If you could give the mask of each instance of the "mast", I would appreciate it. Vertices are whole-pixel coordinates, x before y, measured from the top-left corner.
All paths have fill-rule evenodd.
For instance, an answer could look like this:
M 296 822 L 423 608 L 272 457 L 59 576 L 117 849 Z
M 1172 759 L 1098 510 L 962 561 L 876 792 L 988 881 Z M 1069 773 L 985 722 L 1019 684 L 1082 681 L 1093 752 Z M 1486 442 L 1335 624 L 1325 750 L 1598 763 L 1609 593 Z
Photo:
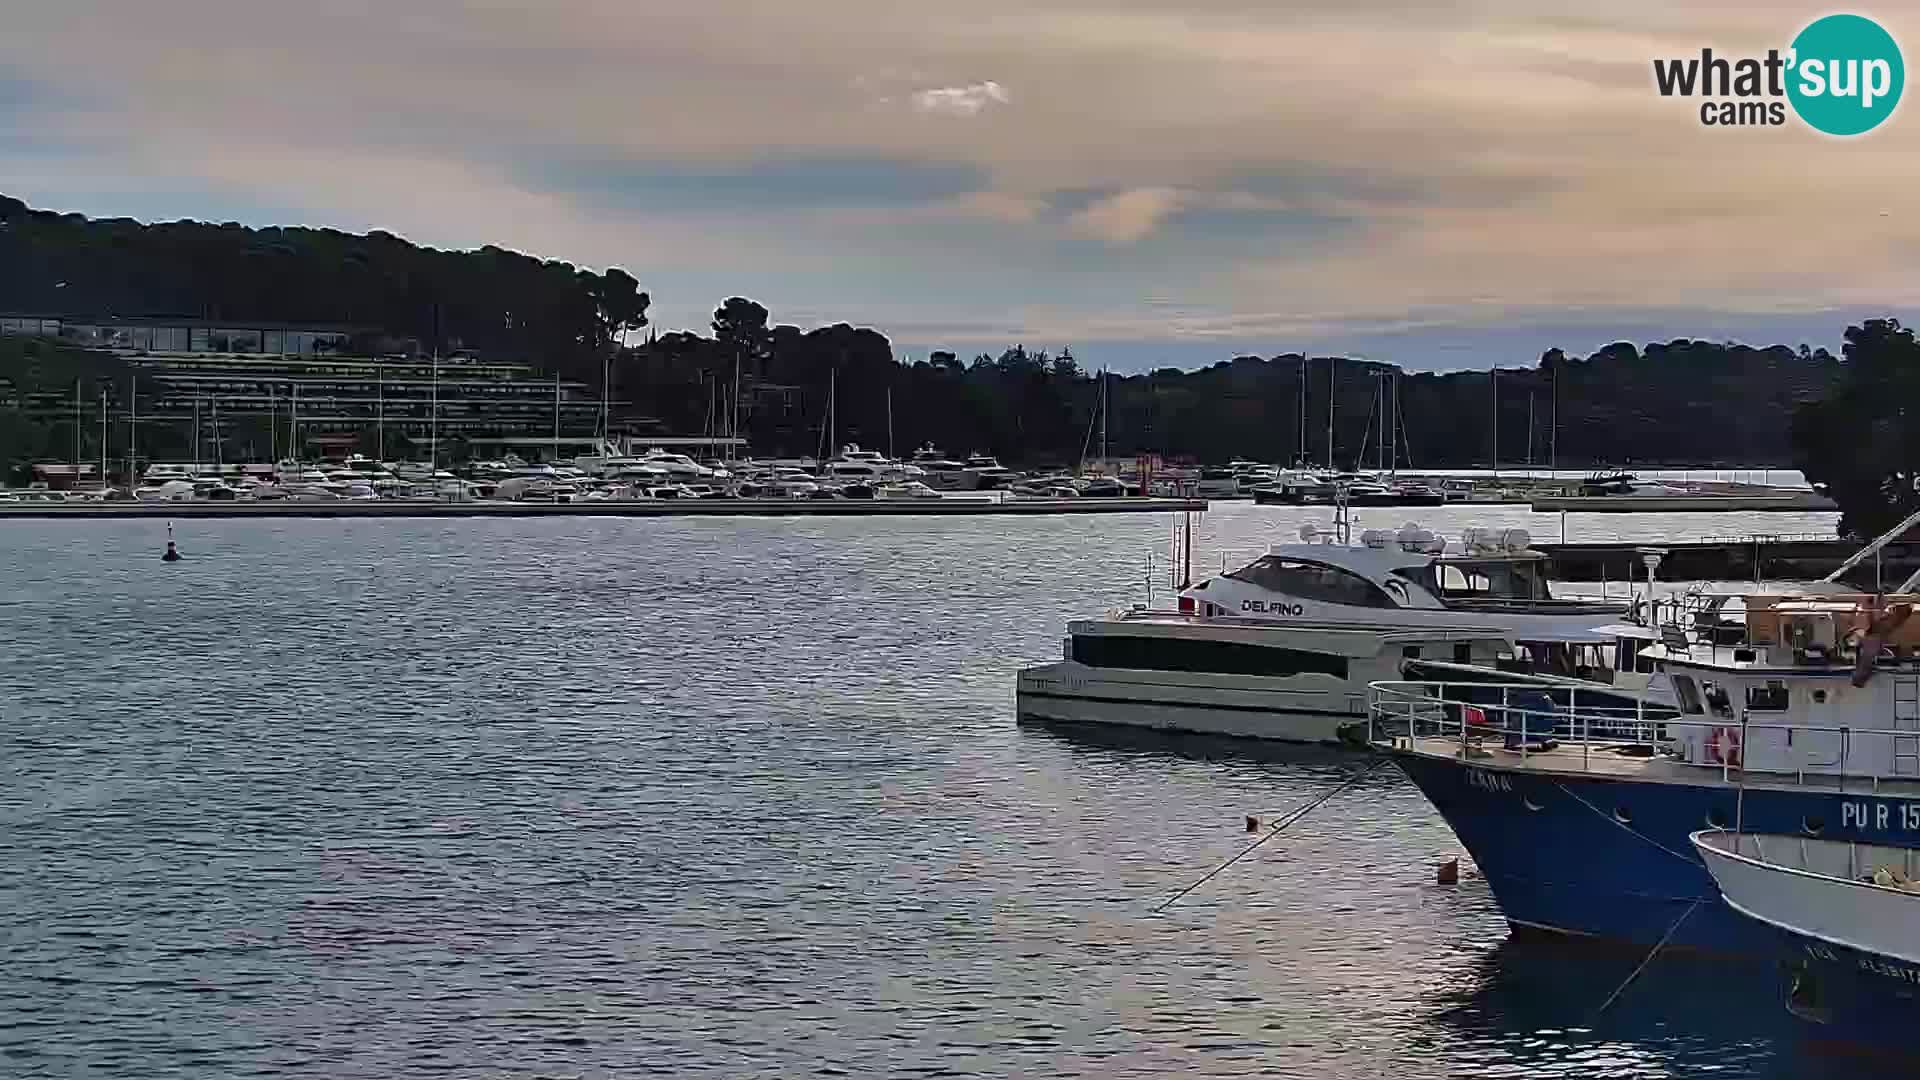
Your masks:
M 561 388 L 560 373 L 556 367 L 554 378 L 554 402 L 552 440 L 552 449 L 548 459 L 549 463 L 557 462 L 559 454 Z
M 429 440 L 430 448 L 430 480 L 438 472 L 437 439 L 437 426 L 438 416 L 437 401 L 439 356 L 437 334 L 431 364 Z M 436 483 L 435 488 L 436 494 L 438 489 Z
M 376 413 L 377 447 L 377 459 L 383 462 L 386 458 L 384 447 L 384 365 L 376 361 L 377 400 Z
M 100 390 L 100 460 L 98 486 L 103 492 L 107 486 L 108 426 L 108 414 L 107 391 L 103 385 Z
M 1557 472 L 1557 391 L 1559 368 L 1556 364 L 1550 373 L 1550 437 L 1549 441 L 1550 475 Z
M 213 397 L 211 400 L 213 436 L 213 446 L 215 457 L 216 475 L 220 474 L 223 464 L 223 457 L 220 434 L 217 397 Z
M 1110 375 L 1104 366 L 1101 373 L 1100 414 L 1100 434 L 1101 464 L 1103 473 L 1108 459 L 1108 419 L 1110 384 Z
M 1329 390 L 1327 432 L 1327 468 L 1329 472 L 1335 472 L 1334 451 L 1334 422 L 1335 412 L 1336 368 L 1337 358 L 1329 356 Z
M 81 448 L 81 431 L 82 423 L 81 400 L 81 380 L 76 377 L 74 391 L 74 453 L 73 457 L 74 471 L 74 486 L 78 488 Z
M 1528 400 L 1528 428 L 1526 449 L 1528 471 L 1531 476 L 1534 459 L 1533 439 L 1534 435 L 1534 416 L 1535 392 L 1529 389 Z
M 130 401 L 127 417 L 128 436 L 126 452 L 126 473 L 125 478 L 130 497 L 135 487 L 133 472 L 137 456 L 136 435 L 137 399 L 137 375 L 132 375 L 130 382 Z
M 1497 379 L 1497 367 L 1490 369 L 1491 411 L 1492 467 L 1493 475 L 1497 479 L 1499 471 L 1499 423 Z
M 270 447 L 269 458 L 273 460 L 276 465 L 276 473 L 279 457 L 279 451 L 277 437 L 277 400 L 274 383 L 268 383 L 270 435 Z
M 201 448 L 200 437 L 200 397 L 196 396 L 193 400 L 192 434 L 193 442 L 193 457 L 194 473 L 197 478 L 199 474 Z
M 1305 468 L 1308 463 L 1308 441 L 1307 432 L 1308 410 L 1307 397 L 1309 369 L 1307 352 L 1303 349 L 1298 384 L 1298 416 L 1299 448 L 1295 461 L 1296 467 Z
M 289 438 L 289 456 L 298 465 L 303 462 L 303 452 L 298 433 L 298 397 L 299 383 L 293 382 L 291 388 Z
M 892 396 L 892 389 L 890 385 L 886 391 L 887 441 L 888 448 L 887 455 L 890 460 L 894 458 L 895 453 Z
M 1379 373 L 1377 379 L 1379 390 L 1378 394 L 1381 417 L 1381 427 L 1377 435 L 1377 460 L 1380 471 L 1386 471 L 1386 458 L 1387 428 L 1391 421 L 1387 398 L 1387 375 L 1383 368 Z

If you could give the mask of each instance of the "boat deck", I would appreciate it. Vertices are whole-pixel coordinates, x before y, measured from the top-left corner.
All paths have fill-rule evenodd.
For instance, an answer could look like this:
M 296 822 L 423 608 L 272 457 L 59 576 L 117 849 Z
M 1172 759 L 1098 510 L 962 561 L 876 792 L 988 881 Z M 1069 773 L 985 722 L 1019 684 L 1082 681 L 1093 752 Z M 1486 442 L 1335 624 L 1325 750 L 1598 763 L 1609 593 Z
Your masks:
M 1736 768 L 1684 763 L 1659 752 L 1646 757 L 1621 753 L 1624 744 L 1615 742 L 1564 740 L 1552 749 L 1523 751 L 1504 748 L 1502 734 L 1494 733 L 1469 737 L 1464 760 L 1487 768 L 1545 774 L 1575 774 L 1663 784 L 1739 784 L 1743 772 Z M 1744 776 L 1748 786 L 1789 786 L 1807 790 L 1920 798 L 1920 781 L 1841 776 L 1828 773 L 1782 773 L 1752 771 Z M 1374 742 L 1377 747 L 1387 751 L 1436 759 L 1463 760 L 1461 738 L 1455 736 L 1399 736 Z

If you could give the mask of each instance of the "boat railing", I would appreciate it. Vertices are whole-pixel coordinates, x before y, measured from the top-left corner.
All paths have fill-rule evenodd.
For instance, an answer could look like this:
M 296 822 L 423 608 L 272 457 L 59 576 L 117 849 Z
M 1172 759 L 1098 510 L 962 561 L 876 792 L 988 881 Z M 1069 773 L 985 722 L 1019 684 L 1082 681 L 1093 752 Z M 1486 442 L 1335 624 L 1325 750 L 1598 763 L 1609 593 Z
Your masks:
M 1726 714 L 1681 714 L 1669 706 L 1639 698 L 1631 704 L 1620 704 L 1621 692 L 1608 687 L 1544 686 L 1537 682 L 1458 682 L 1394 680 L 1369 684 L 1368 743 L 1382 749 L 1414 750 L 1443 744 L 1463 761 L 1479 755 L 1483 742 L 1494 739 L 1521 764 L 1550 751 L 1553 768 L 1571 768 L 1569 751 L 1578 751 L 1578 771 L 1595 771 L 1596 754 L 1607 760 L 1624 756 L 1651 757 L 1667 752 L 1683 730 L 1698 729 L 1726 748 L 1719 761 L 1700 764 L 1701 769 L 1715 769 L 1730 783 L 1742 770 L 1742 747 L 1764 732 L 1815 733 L 1838 741 L 1833 757 L 1798 770 L 1754 769 L 1750 771 L 1805 784 L 1809 773 L 1830 779 L 1870 781 L 1876 790 L 1881 779 L 1895 779 L 1860 761 L 1856 754 L 1872 753 L 1876 761 L 1885 762 L 1886 754 L 1861 749 L 1862 740 L 1920 738 L 1914 729 L 1828 726 L 1742 719 Z

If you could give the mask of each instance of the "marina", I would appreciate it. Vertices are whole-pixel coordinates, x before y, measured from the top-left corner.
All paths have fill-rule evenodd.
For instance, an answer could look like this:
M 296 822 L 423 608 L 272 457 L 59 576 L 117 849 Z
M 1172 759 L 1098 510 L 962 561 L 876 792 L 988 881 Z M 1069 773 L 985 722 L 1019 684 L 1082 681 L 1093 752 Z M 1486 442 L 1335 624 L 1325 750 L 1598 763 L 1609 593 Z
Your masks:
M 84 520 L 148 518 L 184 519 L 271 518 L 735 517 L 744 516 L 817 517 L 983 516 L 1195 512 L 1207 510 L 1205 501 L 1174 498 L 1031 498 L 993 499 L 932 498 L 911 500 L 759 498 L 707 499 L 694 498 L 552 502 L 501 500 L 444 501 L 408 499 L 142 502 L 0 502 L 0 519 L 54 518 Z

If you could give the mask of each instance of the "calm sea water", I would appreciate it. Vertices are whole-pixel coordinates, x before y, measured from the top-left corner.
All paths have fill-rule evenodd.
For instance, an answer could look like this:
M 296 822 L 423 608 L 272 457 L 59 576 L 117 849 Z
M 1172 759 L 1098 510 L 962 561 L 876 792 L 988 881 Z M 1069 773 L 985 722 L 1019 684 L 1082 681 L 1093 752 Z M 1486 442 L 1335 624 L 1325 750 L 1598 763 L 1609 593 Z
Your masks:
M 1862 1070 L 1801 1048 L 1771 992 L 1771 975 L 1681 958 L 1656 962 L 1604 1016 L 1595 1010 L 1641 959 L 1634 951 L 1513 943 L 1481 881 L 1436 887 L 1433 867 L 1460 849 L 1412 787 L 1383 768 L 1161 915 L 1158 903 L 1243 848 L 1243 816 L 1297 806 L 1354 773 L 1362 759 L 1340 752 L 1017 729 L 1010 709 L 1015 668 L 1056 655 L 1063 620 L 1141 598 L 1146 552 L 1166 547 L 1164 516 L 947 520 L 250 521 L 181 523 L 182 564 L 159 563 L 165 523 L 4 522 L 0 546 L 0 1076 L 27 1077 L 406 1076 L 1461 1076 L 1862 1076 Z M 1237 506 L 1204 517 L 1196 562 L 1289 536 L 1308 512 Z M 1607 518 L 1606 529 L 1644 536 L 1830 529 L 1831 515 L 1745 519 Z M 1474 517 L 1554 536 L 1556 523 L 1513 508 Z M 1428 523 L 1457 529 L 1465 515 L 1426 513 Z

